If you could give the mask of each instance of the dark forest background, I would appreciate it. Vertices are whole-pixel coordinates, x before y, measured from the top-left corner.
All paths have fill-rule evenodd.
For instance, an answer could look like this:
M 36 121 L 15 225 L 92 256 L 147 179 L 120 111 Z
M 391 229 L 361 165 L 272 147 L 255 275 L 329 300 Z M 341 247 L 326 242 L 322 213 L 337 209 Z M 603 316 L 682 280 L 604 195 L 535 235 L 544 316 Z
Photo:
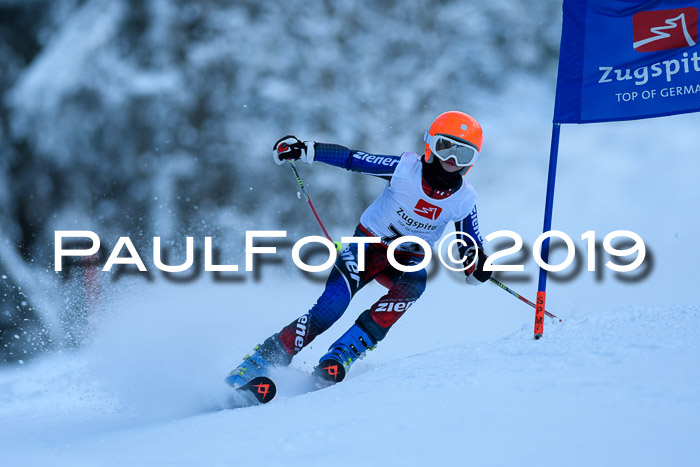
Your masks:
M 420 147 L 422 133 L 436 115 L 447 109 L 482 109 L 513 82 L 512 76 L 526 74 L 553 82 L 558 47 L 561 9 L 557 0 L 338 1 L 44 0 L 0 0 L 0 361 L 14 361 L 77 338 L 67 335 L 76 310 L 85 304 L 80 287 L 67 287 L 53 270 L 53 236 L 55 230 L 94 230 L 111 246 L 120 234 L 149 240 L 155 234 L 178 241 L 186 235 L 214 235 L 224 239 L 247 229 L 299 228 L 301 223 L 290 173 L 271 164 L 270 149 L 275 140 L 288 133 L 379 153 Z M 313 185 L 314 198 L 330 226 L 356 218 L 371 198 L 362 187 L 369 182 L 361 176 L 338 175 L 321 167 Z M 357 203 L 343 203 L 350 196 Z

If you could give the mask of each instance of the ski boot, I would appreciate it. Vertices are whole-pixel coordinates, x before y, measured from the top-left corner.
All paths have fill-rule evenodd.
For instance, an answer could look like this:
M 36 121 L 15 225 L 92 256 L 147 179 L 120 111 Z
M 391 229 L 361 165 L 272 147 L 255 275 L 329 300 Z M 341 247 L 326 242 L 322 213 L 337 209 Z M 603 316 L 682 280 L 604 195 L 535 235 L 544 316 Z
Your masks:
M 318 386 L 323 387 L 342 381 L 350 367 L 357 359 L 362 359 L 368 350 L 373 350 L 376 345 L 376 341 L 364 330 L 356 323 L 331 346 L 326 354 L 321 357 L 319 364 L 314 370 L 313 375 L 317 378 Z
M 253 355 L 246 355 L 243 362 L 228 375 L 225 380 L 228 384 L 235 388 L 240 388 L 255 378 L 261 376 L 266 376 L 269 372 L 271 368 L 281 366 L 288 366 L 291 362 L 292 357 L 281 344 L 279 332 L 266 339 L 262 344 L 255 347 Z

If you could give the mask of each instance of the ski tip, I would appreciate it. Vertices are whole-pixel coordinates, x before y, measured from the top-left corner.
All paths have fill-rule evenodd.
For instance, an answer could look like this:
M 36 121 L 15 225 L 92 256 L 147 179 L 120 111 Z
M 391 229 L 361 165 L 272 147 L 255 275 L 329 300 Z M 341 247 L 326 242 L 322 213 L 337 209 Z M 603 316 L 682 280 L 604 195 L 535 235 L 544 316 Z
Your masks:
M 318 378 L 333 384 L 340 382 L 344 379 L 346 373 L 343 364 L 333 359 L 327 359 L 320 362 L 318 366 L 314 370 L 313 374 Z
M 539 333 L 535 333 L 534 336 L 534 338 L 535 340 L 539 340 L 542 336 L 544 334 Z
M 266 403 L 271 401 L 276 396 L 276 387 L 273 381 L 269 377 L 261 376 L 253 379 L 238 389 L 240 391 L 244 390 L 250 392 L 256 399 L 260 403 Z

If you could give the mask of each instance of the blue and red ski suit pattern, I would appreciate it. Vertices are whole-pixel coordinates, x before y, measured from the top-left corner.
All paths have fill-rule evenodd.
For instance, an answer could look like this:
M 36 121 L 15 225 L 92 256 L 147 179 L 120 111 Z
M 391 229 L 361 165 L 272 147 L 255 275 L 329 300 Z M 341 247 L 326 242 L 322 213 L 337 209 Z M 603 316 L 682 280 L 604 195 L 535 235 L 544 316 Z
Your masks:
M 365 250 L 365 271 L 358 271 L 358 245 L 354 243 L 345 247 L 339 255 L 326 283 L 325 290 L 310 310 L 299 318 L 283 328 L 280 334 L 280 340 L 289 354 L 294 355 L 334 324 L 346 310 L 355 294 L 374 279 L 389 289 L 360 319 L 369 320 L 364 327 L 374 330 L 373 339 L 381 340 L 388 330 L 423 293 L 426 286 L 426 273 L 424 269 L 413 272 L 402 272 L 389 265 L 386 253 L 388 247 L 383 244 L 369 244 L 362 246 Z M 355 172 L 369 174 L 390 180 L 401 156 L 387 155 L 374 155 L 333 144 L 315 143 L 315 162 L 321 162 Z M 476 207 L 467 217 L 455 223 L 457 231 L 468 233 L 481 245 L 482 241 L 478 227 Z M 398 262 L 405 265 L 416 264 L 421 261 L 422 255 L 397 251 L 395 255 Z M 362 225 L 357 226 L 354 237 L 372 236 Z

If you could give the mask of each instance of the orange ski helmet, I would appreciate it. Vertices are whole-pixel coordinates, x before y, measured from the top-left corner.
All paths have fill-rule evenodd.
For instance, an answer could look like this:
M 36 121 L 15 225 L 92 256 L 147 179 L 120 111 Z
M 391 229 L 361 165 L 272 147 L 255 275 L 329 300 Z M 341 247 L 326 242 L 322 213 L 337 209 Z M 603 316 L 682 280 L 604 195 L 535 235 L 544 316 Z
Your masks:
M 448 111 L 438 116 L 433 122 L 429 130 L 425 136 L 425 161 L 429 163 L 433 162 L 435 156 L 431 150 L 429 142 L 430 138 L 439 135 L 449 136 L 463 141 L 476 148 L 479 153 L 481 151 L 483 140 L 482 128 L 476 119 L 465 113 L 457 111 Z M 463 168 L 460 172 L 464 176 L 473 164 Z

